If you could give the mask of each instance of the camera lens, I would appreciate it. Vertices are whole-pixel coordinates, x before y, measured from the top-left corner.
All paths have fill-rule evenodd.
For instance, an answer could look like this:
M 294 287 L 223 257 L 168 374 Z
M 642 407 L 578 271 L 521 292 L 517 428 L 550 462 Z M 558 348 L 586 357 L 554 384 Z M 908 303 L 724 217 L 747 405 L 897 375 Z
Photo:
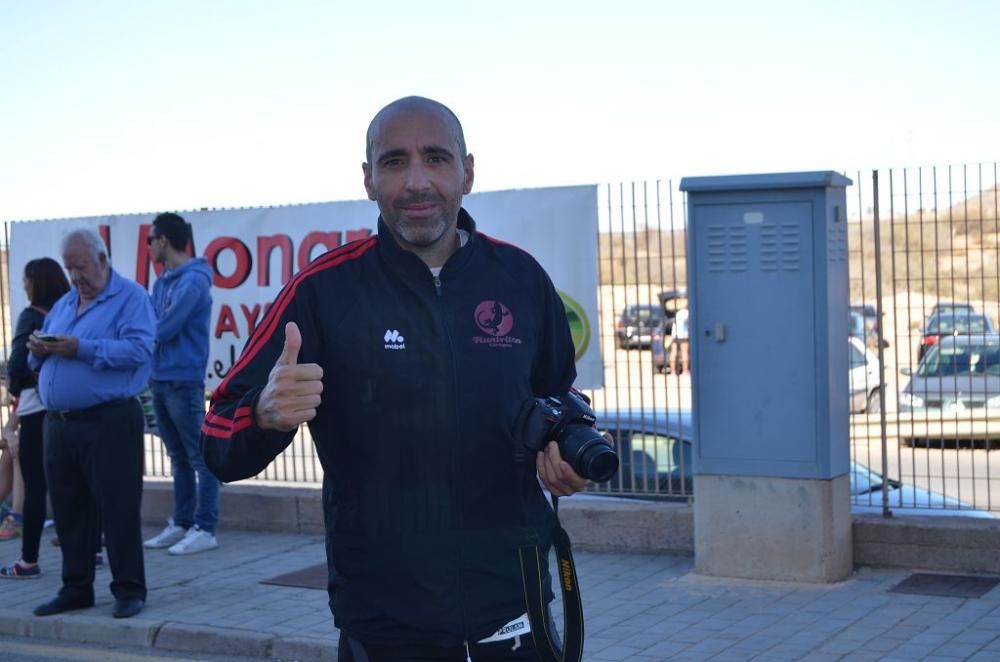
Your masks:
M 583 425 L 569 425 L 560 439 L 560 450 L 563 457 L 574 469 L 580 476 L 598 482 L 605 482 L 615 475 L 619 467 L 619 458 L 606 439 L 592 427 Z
M 593 445 L 584 452 L 581 462 L 586 463 L 589 478 L 597 482 L 605 482 L 611 479 L 617 472 L 619 468 L 619 459 L 616 453 L 603 441 Z

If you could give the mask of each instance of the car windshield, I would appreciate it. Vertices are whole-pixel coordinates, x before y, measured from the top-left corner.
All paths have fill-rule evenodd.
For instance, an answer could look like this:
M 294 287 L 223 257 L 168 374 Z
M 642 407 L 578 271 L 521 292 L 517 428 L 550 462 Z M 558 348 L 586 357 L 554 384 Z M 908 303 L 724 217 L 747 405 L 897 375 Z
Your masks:
M 850 310 L 866 317 L 877 317 L 877 312 L 875 306 L 868 304 L 857 304 L 850 306 Z
M 948 314 L 963 313 L 969 313 L 973 311 L 973 307 L 969 304 L 951 303 L 943 303 L 935 306 L 934 310 L 935 314 L 942 313 Z
M 961 334 L 967 334 L 982 333 L 987 331 L 986 322 L 984 317 L 980 315 L 959 315 L 957 316 L 941 316 L 933 318 L 928 325 L 927 332 L 929 334 L 941 335 L 954 333 Z
M 859 313 L 851 312 L 849 320 L 850 331 L 850 335 L 857 336 L 855 337 L 863 338 L 865 334 L 865 321 L 864 316 Z
M 1000 376 L 1000 345 L 972 345 L 958 346 L 954 345 L 944 346 L 938 345 L 933 347 L 919 367 L 918 374 L 924 377 L 983 374 Z
M 639 320 L 648 320 L 660 317 L 658 307 L 647 307 L 646 306 L 633 308 L 630 312 L 630 316 Z

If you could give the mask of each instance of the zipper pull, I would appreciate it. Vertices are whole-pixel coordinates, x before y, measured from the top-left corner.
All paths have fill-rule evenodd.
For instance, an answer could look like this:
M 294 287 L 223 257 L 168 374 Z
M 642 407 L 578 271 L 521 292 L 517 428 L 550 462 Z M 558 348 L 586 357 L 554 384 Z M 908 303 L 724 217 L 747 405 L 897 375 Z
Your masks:
M 442 284 L 440 279 L 438 276 L 434 276 L 434 283 L 436 291 L 436 293 L 440 296 L 442 292 Z

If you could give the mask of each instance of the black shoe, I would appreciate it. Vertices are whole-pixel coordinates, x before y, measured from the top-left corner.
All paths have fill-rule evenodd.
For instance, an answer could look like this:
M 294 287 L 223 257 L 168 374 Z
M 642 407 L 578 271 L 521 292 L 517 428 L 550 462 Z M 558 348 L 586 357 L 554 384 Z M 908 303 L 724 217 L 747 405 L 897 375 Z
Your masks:
M 139 613 L 144 607 L 144 600 L 137 598 L 127 598 L 123 599 L 116 599 L 113 609 L 112 614 L 114 618 L 129 618 Z
M 42 604 L 36 607 L 33 612 L 37 616 L 46 616 L 53 615 L 69 611 L 88 608 L 94 605 L 93 599 L 70 598 L 60 595 L 48 602 Z

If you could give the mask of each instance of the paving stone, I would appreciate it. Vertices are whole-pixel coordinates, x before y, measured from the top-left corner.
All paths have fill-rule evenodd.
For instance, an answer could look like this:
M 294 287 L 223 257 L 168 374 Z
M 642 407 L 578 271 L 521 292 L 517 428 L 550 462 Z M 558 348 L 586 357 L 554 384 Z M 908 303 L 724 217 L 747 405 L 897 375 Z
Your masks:
M 887 594 L 908 572 L 863 567 L 844 582 L 829 586 L 704 577 L 693 574 L 693 558 L 664 555 L 577 551 L 577 560 L 587 622 L 586 659 L 604 662 L 622 660 L 786 661 L 796 659 L 913 660 L 931 656 L 943 659 L 1000 660 L 1000 590 L 976 600 Z M 308 660 L 334 659 L 339 633 L 332 623 L 325 591 L 265 585 L 258 582 L 278 574 L 273 559 L 282 557 L 282 568 L 294 569 L 320 563 L 325 557 L 323 536 L 225 530 L 219 550 L 183 558 L 150 551 L 146 555 L 149 596 L 147 607 L 136 619 L 111 619 L 110 572 L 100 571 L 95 582 L 95 609 L 38 619 L 30 614 L 34 606 L 52 598 L 59 589 L 60 550 L 43 543 L 41 560 L 45 574 L 37 581 L 4 583 L 0 613 L 0 635 L 95 641 L 127 641 L 140 646 L 147 642 L 162 650 L 194 650 L 202 652 Z

